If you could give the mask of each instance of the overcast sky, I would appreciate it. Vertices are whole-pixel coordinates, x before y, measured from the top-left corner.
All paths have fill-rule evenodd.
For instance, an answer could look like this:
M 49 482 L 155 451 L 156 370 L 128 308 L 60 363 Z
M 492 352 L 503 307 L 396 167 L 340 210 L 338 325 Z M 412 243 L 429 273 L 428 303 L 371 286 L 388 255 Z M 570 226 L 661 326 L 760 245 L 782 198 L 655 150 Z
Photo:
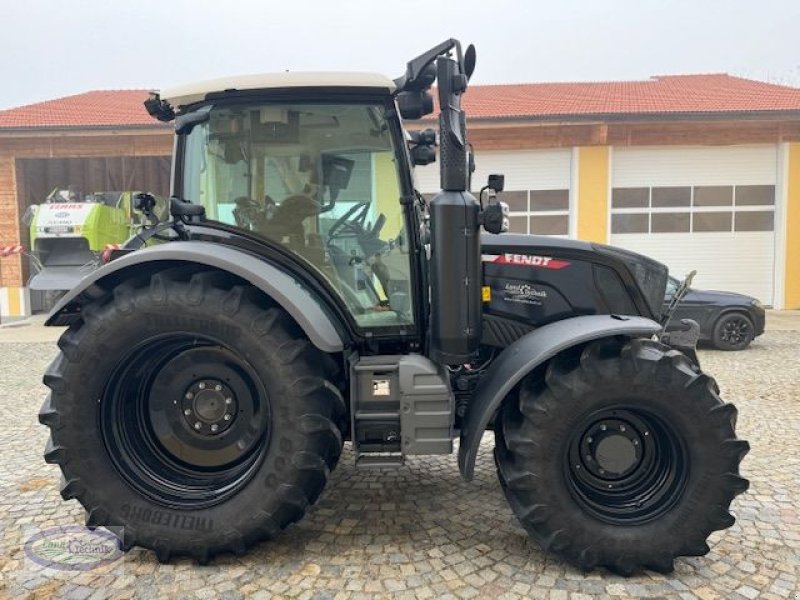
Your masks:
M 643 0 L 583 0 L 453 0 L 447 3 L 430 0 L 93 0 L 0 0 L 0 109 L 95 89 L 156 88 L 183 82 L 234 74 L 286 70 L 375 70 L 393 77 L 402 74 L 406 61 L 449 36 L 477 46 L 478 59 L 474 82 L 482 83 L 627 79 L 640 79 L 659 74 L 724 72 L 800 86 L 800 0 L 681 0 L 660 2 Z

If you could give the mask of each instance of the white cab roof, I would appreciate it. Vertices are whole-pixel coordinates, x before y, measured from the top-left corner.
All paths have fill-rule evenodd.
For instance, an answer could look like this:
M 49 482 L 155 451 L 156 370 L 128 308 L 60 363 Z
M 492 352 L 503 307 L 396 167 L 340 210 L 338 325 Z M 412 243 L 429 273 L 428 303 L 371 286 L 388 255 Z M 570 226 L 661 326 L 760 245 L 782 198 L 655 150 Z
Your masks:
M 364 72 L 281 72 L 273 73 L 229 77 L 181 85 L 165 89 L 160 96 L 176 108 L 204 100 L 209 93 L 237 90 L 247 90 L 308 87 L 332 87 L 379 88 L 390 93 L 395 90 L 394 81 L 380 74 Z

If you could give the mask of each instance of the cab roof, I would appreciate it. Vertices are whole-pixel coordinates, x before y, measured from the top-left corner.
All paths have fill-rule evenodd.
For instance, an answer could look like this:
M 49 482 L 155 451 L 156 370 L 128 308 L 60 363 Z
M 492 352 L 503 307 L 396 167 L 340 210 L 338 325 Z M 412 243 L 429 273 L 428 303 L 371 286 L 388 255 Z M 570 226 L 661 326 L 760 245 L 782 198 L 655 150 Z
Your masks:
M 293 88 L 325 87 L 330 88 L 363 88 L 380 89 L 388 93 L 395 92 L 395 85 L 392 80 L 380 74 L 365 72 L 280 72 L 228 77 L 186 84 L 166 89 L 161 93 L 161 97 L 167 100 L 174 109 L 207 99 L 207 94 L 230 91 Z

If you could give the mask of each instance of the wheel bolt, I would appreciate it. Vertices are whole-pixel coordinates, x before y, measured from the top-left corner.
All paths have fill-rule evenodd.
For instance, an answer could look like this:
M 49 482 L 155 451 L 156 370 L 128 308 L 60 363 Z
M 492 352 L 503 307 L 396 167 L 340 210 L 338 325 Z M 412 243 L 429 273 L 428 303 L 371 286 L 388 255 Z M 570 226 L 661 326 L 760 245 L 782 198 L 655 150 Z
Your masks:
M 626 431 L 626 427 L 624 425 L 620 425 L 619 429 L 621 433 Z
M 605 475 L 605 470 L 601 468 L 599 469 L 598 470 L 599 474 L 603 475 L 604 473 Z
M 606 431 L 607 430 L 607 426 L 604 424 L 603 423 L 600 427 L 601 432 L 602 431 Z
M 232 414 L 226 413 L 223 418 L 226 421 L 228 421 L 232 418 L 231 415 Z
M 232 398 L 228 397 L 229 398 L 225 398 L 225 403 L 226 405 L 230 405 L 232 402 Z
M 649 431 L 645 431 L 643 435 L 646 436 L 650 435 L 649 434 Z
M 633 440 L 632 442 L 634 446 L 637 446 L 639 444 L 638 440 Z
M 591 461 L 592 460 L 592 456 L 590 454 L 588 454 L 584 456 L 587 461 Z
M 201 429 L 202 425 L 200 422 L 196 422 L 194 425 L 194 428 L 197 430 Z
M 211 431 L 213 432 L 217 432 L 219 428 L 217 424 L 212 424 L 211 427 Z
M 205 389 L 206 385 L 204 382 L 202 382 L 198 384 L 199 389 Z
M 186 399 L 191 400 L 193 397 L 193 393 L 191 392 L 187 392 L 185 395 L 185 397 Z
M 593 442 L 593 438 L 591 437 L 589 437 L 586 439 L 587 443 L 591 444 Z
M 184 412 L 185 415 L 187 416 L 191 415 L 192 411 L 189 409 L 185 409 Z
M 575 467 L 576 471 L 577 470 L 581 468 L 580 464 L 576 464 Z
M 215 391 L 220 391 L 222 390 L 222 386 L 218 384 L 214 387 Z
M 608 488 L 610 489 L 614 486 L 612 484 L 608 484 Z

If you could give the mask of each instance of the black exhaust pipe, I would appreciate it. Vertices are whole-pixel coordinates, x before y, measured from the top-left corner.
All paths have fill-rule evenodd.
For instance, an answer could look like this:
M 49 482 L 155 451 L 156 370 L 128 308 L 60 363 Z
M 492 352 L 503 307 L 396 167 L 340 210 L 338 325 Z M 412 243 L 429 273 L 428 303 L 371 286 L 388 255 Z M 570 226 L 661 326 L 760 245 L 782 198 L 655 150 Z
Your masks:
M 469 147 L 467 143 L 465 116 L 460 106 L 461 94 L 466 90 L 468 77 L 474 65 L 474 49 L 467 51 L 469 67 L 466 69 L 458 46 L 458 60 L 442 56 L 437 59 L 437 74 L 440 111 L 439 119 L 440 135 L 440 177 L 442 189 L 430 202 L 431 228 L 431 312 L 430 353 L 432 358 L 441 363 L 454 365 L 468 363 L 476 357 L 481 336 L 481 290 L 480 205 L 469 191 L 471 172 Z

